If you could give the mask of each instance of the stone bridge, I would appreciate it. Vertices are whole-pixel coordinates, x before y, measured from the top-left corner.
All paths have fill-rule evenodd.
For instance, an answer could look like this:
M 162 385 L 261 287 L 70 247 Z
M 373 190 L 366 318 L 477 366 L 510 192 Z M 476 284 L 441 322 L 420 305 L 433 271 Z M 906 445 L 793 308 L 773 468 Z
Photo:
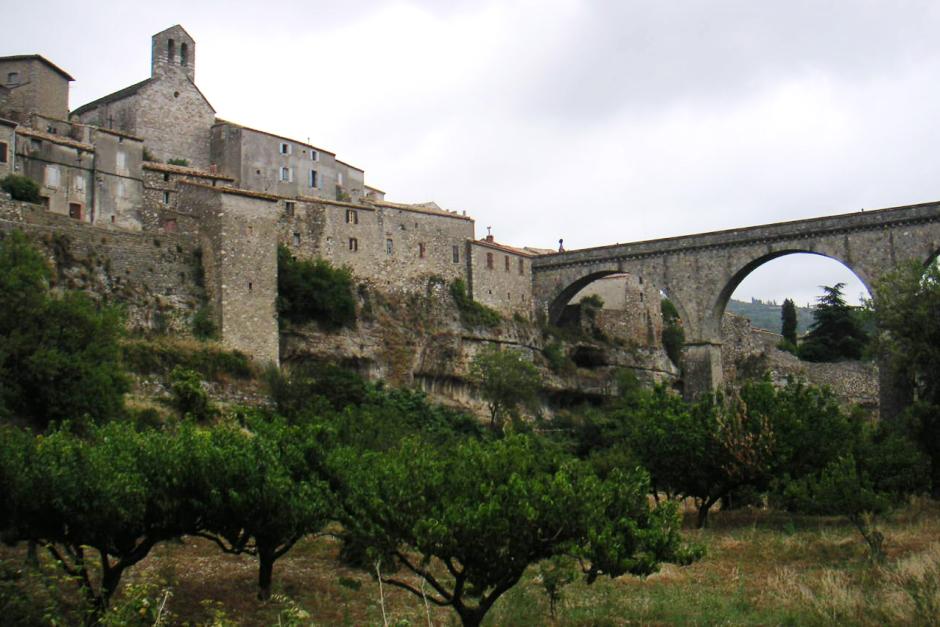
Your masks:
M 640 277 L 658 287 L 672 300 L 681 315 L 687 339 L 684 360 L 686 393 L 690 396 L 719 387 L 722 383 L 720 347 L 720 323 L 727 303 L 736 288 L 747 275 L 766 262 L 789 254 L 810 253 L 835 259 L 853 271 L 869 290 L 874 282 L 901 262 L 912 258 L 926 264 L 935 258 L 940 247 L 940 202 L 860 212 L 663 239 L 612 245 L 540 256 L 533 261 L 534 304 L 551 322 L 556 322 L 568 301 L 587 284 L 606 275 L 624 272 Z M 882 399 L 885 400 L 884 373 Z

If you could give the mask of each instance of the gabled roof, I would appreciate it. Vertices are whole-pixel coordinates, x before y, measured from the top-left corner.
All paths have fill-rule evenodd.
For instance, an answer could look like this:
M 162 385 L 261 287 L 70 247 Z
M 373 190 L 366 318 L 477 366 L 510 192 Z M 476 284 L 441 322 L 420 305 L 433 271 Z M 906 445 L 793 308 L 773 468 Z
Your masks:
M 220 126 L 228 126 L 268 136 L 311 148 L 319 152 L 335 156 L 335 153 L 329 150 L 323 149 L 309 143 L 284 136 L 250 127 L 217 117 L 213 127 Z
M 134 95 L 147 85 L 159 79 L 151 77 L 140 82 L 124 88 L 81 106 L 72 111 L 70 115 L 80 115 L 101 105 L 121 100 Z M 191 84 L 213 112 L 215 114 L 215 109 L 198 87 L 190 80 Z
M 380 200 L 363 199 L 363 201 L 369 204 L 380 207 L 433 215 L 469 221 L 474 222 L 471 217 L 452 211 L 441 209 L 435 203 L 409 204 L 396 203 L 388 201 Z
M 69 81 L 74 81 L 74 78 L 62 69 L 40 55 L 36 54 L 29 55 L 16 55 L 0 57 L 0 62 L 9 61 L 20 61 L 37 60 L 45 64 Z
M 538 254 L 524 249 L 521 249 L 498 243 L 484 239 L 479 240 L 475 240 L 471 243 L 478 245 L 525 257 L 531 257 L 536 256 Z
M 28 128 L 22 127 L 18 127 L 15 134 L 47 141 L 57 144 L 89 152 L 95 152 L 95 146 L 81 142 L 60 135 L 43 132 Z
M 79 115 L 96 108 L 100 105 L 120 100 L 136 94 L 141 88 L 150 83 L 153 79 L 149 78 L 140 82 L 124 88 L 95 100 L 79 107 L 71 112 L 72 115 Z

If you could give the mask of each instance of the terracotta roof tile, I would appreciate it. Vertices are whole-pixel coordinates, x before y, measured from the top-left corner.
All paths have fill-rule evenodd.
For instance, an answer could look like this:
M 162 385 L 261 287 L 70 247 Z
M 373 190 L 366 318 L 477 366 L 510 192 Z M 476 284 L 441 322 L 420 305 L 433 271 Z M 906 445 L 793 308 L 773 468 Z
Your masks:
M 484 239 L 474 240 L 473 243 L 482 246 L 525 257 L 532 257 L 537 256 L 537 254 L 526 250 L 513 247 L 506 245 L 488 241 Z
M 465 220 L 473 222 L 473 218 L 456 212 L 439 209 L 435 209 L 425 205 L 395 203 L 387 201 L 369 200 L 364 201 L 376 206 L 396 209 L 413 212 Z

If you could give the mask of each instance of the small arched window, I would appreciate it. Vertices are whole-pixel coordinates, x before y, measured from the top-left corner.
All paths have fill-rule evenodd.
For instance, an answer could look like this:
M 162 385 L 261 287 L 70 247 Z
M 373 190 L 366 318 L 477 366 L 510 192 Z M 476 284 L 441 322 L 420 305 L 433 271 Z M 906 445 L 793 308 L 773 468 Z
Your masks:
M 188 66 L 188 45 L 185 43 L 181 43 L 180 48 L 180 66 Z
M 167 59 L 168 63 L 173 64 L 175 57 L 175 43 L 174 39 L 169 39 L 167 43 Z

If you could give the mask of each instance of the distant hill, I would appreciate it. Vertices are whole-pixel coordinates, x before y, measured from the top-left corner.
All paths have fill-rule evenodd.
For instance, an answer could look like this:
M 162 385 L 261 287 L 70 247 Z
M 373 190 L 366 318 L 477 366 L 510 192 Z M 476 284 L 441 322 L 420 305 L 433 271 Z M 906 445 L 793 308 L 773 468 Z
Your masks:
M 753 299 L 749 302 L 740 301 L 732 299 L 728 303 L 726 311 L 749 319 L 754 327 L 780 334 L 781 330 L 781 304 Z M 798 323 L 797 334 L 802 336 L 813 322 L 812 308 L 796 306 Z

